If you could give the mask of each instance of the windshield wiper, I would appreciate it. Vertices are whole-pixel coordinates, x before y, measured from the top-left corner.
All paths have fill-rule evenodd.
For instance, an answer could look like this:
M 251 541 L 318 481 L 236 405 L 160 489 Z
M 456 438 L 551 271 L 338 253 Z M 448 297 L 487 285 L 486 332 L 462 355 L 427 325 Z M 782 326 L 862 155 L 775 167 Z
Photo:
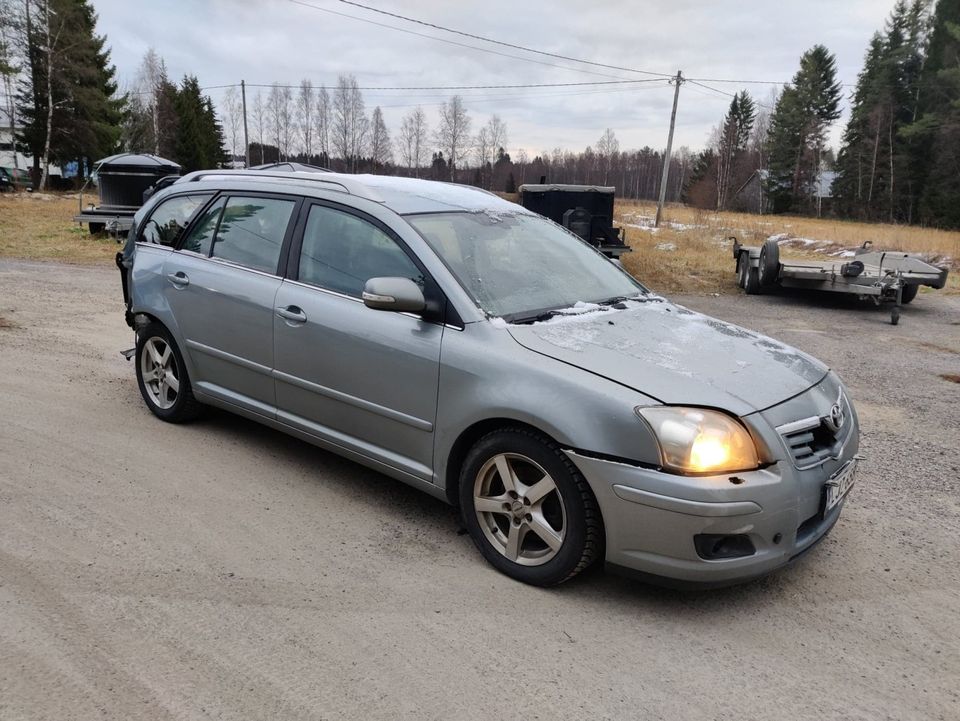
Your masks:
M 637 294 L 635 295 L 630 295 L 616 296 L 597 302 L 598 305 L 605 306 L 613 306 L 628 301 L 645 302 L 649 300 L 644 294 Z
M 529 314 L 516 314 L 503 316 L 503 319 L 512 324 L 528 324 L 545 321 L 554 317 L 568 314 L 556 309 L 552 309 Z

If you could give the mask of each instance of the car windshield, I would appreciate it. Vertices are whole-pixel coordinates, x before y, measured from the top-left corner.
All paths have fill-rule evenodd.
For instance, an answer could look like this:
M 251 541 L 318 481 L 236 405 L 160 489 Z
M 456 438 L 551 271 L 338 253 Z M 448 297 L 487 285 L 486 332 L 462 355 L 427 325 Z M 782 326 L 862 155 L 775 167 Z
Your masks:
M 413 226 L 440 257 L 482 309 L 489 314 L 515 322 L 534 320 L 551 311 L 570 308 L 579 303 L 601 303 L 636 297 L 649 291 L 579 238 L 546 219 L 526 214 L 496 214 L 465 212 L 407 215 L 406 220 Z

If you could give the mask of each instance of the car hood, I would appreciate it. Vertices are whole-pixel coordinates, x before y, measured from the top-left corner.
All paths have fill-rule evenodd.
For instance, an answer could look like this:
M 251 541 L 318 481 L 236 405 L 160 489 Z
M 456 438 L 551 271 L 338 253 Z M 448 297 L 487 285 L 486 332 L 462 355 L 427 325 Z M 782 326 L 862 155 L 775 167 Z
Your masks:
M 829 368 L 807 354 L 765 336 L 658 299 L 642 302 L 627 301 L 617 309 L 594 309 L 572 315 L 559 316 L 541 323 L 506 325 L 508 332 L 524 347 L 630 387 L 665 404 L 706 406 L 724 409 L 741 416 L 771 407 L 810 388 L 825 376 Z

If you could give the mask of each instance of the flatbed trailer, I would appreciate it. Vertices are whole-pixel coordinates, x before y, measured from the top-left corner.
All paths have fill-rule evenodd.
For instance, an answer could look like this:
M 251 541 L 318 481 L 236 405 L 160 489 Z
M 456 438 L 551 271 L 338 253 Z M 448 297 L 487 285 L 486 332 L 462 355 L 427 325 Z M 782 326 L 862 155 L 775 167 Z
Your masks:
M 870 299 L 877 305 L 883 302 L 892 303 L 891 323 L 895 325 L 899 322 L 901 305 L 910 303 L 916 296 L 921 284 L 938 289 L 945 287 L 948 269 L 937 267 L 914 255 L 900 251 L 873 251 L 869 240 L 851 257 L 827 261 L 801 260 L 780 260 L 778 241 L 769 238 L 761 247 L 743 246 L 734 238 L 733 248 L 738 284 L 750 296 L 779 287 L 852 294 L 862 299 Z

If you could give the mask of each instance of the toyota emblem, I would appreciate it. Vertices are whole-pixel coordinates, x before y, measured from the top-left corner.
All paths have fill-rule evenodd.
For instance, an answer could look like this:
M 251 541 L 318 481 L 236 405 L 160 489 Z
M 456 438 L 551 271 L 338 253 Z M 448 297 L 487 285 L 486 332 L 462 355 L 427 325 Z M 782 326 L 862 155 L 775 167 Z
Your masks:
M 845 415 L 842 403 L 842 391 L 836 403 L 832 406 L 828 415 L 823 418 L 823 422 L 832 433 L 837 433 L 843 426 L 845 422 Z

